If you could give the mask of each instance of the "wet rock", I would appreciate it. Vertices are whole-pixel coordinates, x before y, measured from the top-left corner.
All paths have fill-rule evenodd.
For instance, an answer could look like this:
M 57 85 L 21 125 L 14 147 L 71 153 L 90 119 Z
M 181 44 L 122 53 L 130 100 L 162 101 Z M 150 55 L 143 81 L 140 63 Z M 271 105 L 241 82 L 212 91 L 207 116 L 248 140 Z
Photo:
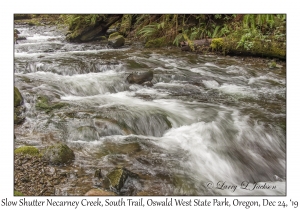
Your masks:
M 96 37 L 97 37 L 98 34 L 102 34 L 101 33 L 103 30 L 103 26 L 99 26 L 82 35 L 80 39 L 81 42 L 87 42 L 92 40 Z
M 18 40 L 25 40 L 28 39 L 24 36 L 19 36 L 15 39 Z
M 106 33 L 108 35 L 110 35 L 119 31 L 118 30 L 117 28 L 111 28 L 107 30 Z
M 276 62 L 274 61 L 272 61 L 268 63 L 268 67 L 271 69 L 276 68 Z
M 131 84 L 141 84 L 146 83 L 145 85 L 149 84 L 150 82 L 152 85 L 151 81 L 153 78 L 153 71 L 146 71 L 148 72 L 138 73 L 132 73 L 127 77 L 127 81 Z
M 101 169 L 96 169 L 95 174 L 94 172 L 94 177 L 97 178 L 102 178 Z
M 149 81 L 145 82 L 142 84 L 143 86 L 152 87 L 153 85 L 153 83 Z
M 128 177 L 133 177 L 137 178 L 138 176 L 138 175 L 131 172 L 125 168 L 122 168 L 118 167 L 116 168 L 115 168 L 107 174 L 103 182 L 103 186 L 107 189 L 110 189 L 119 192 L 124 185 Z
M 48 161 L 52 164 L 56 165 L 67 164 L 71 163 L 75 158 L 74 152 L 66 145 L 61 143 L 62 144 L 58 144 L 47 147 L 43 152 L 43 156 L 44 160 Z
M 36 105 L 35 105 L 37 109 L 42 110 L 46 111 L 44 112 L 49 112 L 55 109 L 59 109 L 67 105 L 68 104 L 59 102 L 53 103 L 49 102 L 49 98 L 46 96 L 38 96 L 37 98 Z
M 21 106 L 20 106 L 16 108 L 14 108 L 14 124 L 22 124 L 24 122 L 25 118 L 26 117 L 22 116 L 22 112 L 23 114 L 22 110 L 26 109 L 25 108 Z
M 88 191 L 85 195 L 86 196 L 112 196 L 117 195 L 117 194 L 113 192 L 107 191 L 100 189 L 92 189 Z
M 128 175 L 123 168 L 115 168 L 107 174 L 105 179 L 104 182 L 104 187 L 108 189 L 112 189 L 111 188 L 118 191 L 122 188 L 128 176 Z
M 113 47 L 114 48 L 119 48 L 123 46 L 124 46 L 125 42 L 125 38 L 121 35 L 118 35 L 114 33 L 115 34 L 111 34 L 108 40 L 108 45 Z
M 20 31 L 16 29 L 14 29 L 14 31 L 16 34 L 20 34 Z
M 96 37 L 103 36 L 104 36 L 109 27 L 117 21 L 121 19 L 123 15 L 117 14 L 112 14 L 108 15 L 98 15 L 96 18 L 95 24 L 91 25 L 87 24 L 86 23 L 84 15 L 77 16 L 78 20 L 73 24 L 69 27 L 69 31 L 67 35 L 66 39 L 71 42 L 84 42 L 93 41 L 98 38 Z
M 14 87 L 14 107 L 20 106 L 23 102 L 23 98 L 18 88 L 16 87 Z

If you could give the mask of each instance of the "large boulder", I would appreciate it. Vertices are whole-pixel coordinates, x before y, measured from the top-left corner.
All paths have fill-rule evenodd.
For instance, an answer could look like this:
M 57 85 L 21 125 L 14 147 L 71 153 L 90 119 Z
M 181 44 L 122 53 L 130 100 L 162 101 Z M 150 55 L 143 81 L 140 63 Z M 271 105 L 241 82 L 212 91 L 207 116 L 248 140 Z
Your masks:
M 108 45 L 112 46 L 114 48 L 119 48 L 123 46 L 124 46 L 125 42 L 125 38 L 121 35 L 117 35 L 111 34 L 108 40 Z M 112 36 L 113 35 L 115 36 Z
M 73 21 L 71 25 L 69 25 L 69 31 L 66 35 L 66 39 L 71 42 L 87 42 L 92 41 L 99 40 L 99 37 L 104 36 L 105 36 L 107 31 L 109 27 L 122 18 L 123 14 L 110 14 L 108 15 L 94 15 L 95 20 L 93 24 L 87 24 L 87 16 L 85 15 L 75 15 L 75 17 L 76 21 Z
M 43 157 L 44 159 L 52 164 L 57 165 L 68 164 L 72 162 L 75 158 L 74 152 L 65 144 L 61 143 L 47 147 L 42 153 L 43 153 Z
M 138 73 L 132 73 L 127 77 L 127 81 L 131 84 L 141 84 L 141 85 L 145 84 L 145 85 L 150 86 L 148 85 L 147 85 L 150 81 L 150 84 L 152 79 L 153 79 L 153 71 L 146 71 L 148 72 Z

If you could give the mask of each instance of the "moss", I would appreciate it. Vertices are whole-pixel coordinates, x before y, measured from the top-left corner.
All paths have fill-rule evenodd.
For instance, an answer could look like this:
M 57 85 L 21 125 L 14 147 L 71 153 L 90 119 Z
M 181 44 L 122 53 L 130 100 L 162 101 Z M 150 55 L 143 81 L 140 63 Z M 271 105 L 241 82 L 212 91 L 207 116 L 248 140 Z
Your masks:
M 17 89 L 19 88 L 14 87 L 14 107 L 18 106 L 22 104 L 23 100 L 22 96 L 19 90 Z
M 165 37 L 160 37 L 162 38 L 153 39 L 155 40 L 150 40 L 145 44 L 145 48 L 153 48 L 167 46 L 168 44 Z
M 14 190 L 14 196 L 24 196 L 24 194 L 18 191 Z
M 24 146 L 17 148 L 14 152 L 14 154 L 31 155 L 29 156 L 40 156 L 40 153 L 38 149 L 32 146 Z
M 268 63 L 269 68 L 276 68 L 276 62 L 274 61 L 270 61 L 272 62 Z
M 119 36 L 121 34 L 119 32 L 115 32 L 109 35 L 109 39 Z
M 40 110 L 45 110 L 43 111 L 49 112 L 53 110 L 54 109 L 59 109 L 67 105 L 66 103 L 56 103 L 52 105 L 50 105 L 48 98 L 44 96 L 39 96 L 36 104 L 36 108 Z
M 211 50 L 215 50 L 217 51 L 222 49 L 224 44 L 224 42 L 223 38 L 214 38 L 216 39 L 212 39 L 210 47 L 213 49 Z
M 100 36 L 95 38 L 98 40 L 103 41 L 107 41 L 107 38 L 104 36 Z
M 14 124 L 21 124 L 25 119 L 25 117 L 23 117 L 19 116 L 18 112 L 15 110 L 17 110 L 15 107 L 14 114 Z
M 286 50 L 285 43 L 274 40 L 272 40 L 268 42 L 261 40 L 252 40 L 251 43 L 251 48 L 246 49 L 242 46 L 241 46 L 237 48 L 237 44 L 240 40 L 236 37 L 228 37 L 224 39 L 223 50 L 224 51 L 229 54 L 240 55 L 263 56 L 261 57 L 264 57 L 277 58 L 285 60 L 286 58 Z
M 103 183 L 105 188 L 112 188 L 118 191 L 122 188 L 125 182 L 128 177 L 128 175 L 124 169 L 122 168 L 116 168 L 114 169 L 106 175 L 106 177 Z
M 38 20 L 34 19 L 35 20 L 30 20 L 28 23 L 29 26 L 38 26 L 42 25 Z
M 113 187 L 117 187 L 120 183 L 120 180 L 123 174 L 123 170 L 121 168 L 117 168 L 119 169 L 116 169 L 109 173 L 107 176 L 110 180 L 110 182 Z
M 117 48 L 123 46 L 125 43 L 125 39 L 122 35 L 118 35 L 116 36 L 112 36 L 112 37 L 110 36 L 108 40 L 108 44 L 112 46 L 113 48 Z

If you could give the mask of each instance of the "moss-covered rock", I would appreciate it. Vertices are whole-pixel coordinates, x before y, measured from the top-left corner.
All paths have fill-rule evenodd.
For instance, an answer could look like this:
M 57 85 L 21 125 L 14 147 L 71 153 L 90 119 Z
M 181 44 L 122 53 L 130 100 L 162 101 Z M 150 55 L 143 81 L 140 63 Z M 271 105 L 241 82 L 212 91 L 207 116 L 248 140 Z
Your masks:
M 23 106 L 17 106 L 19 107 L 14 107 L 14 124 L 20 124 L 24 122 L 25 118 L 26 117 L 22 116 L 22 114 L 25 110 L 25 107 Z
M 14 124 L 20 124 L 26 119 L 24 118 L 26 117 L 22 116 L 22 114 L 25 110 L 25 108 L 26 107 L 22 106 L 23 102 L 23 98 L 18 88 L 14 87 Z
M 104 177 L 103 186 L 104 188 L 112 190 L 118 192 L 116 193 L 120 193 L 120 190 L 123 188 L 126 181 L 128 177 L 136 179 L 137 177 L 138 179 L 138 175 L 130 171 L 123 167 L 116 167 L 106 175 L 105 179 Z
M 161 47 L 169 45 L 168 44 L 165 37 L 161 37 L 159 38 L 147 41 L 145 45 L 145 48 L 154 48 Z
M 272 61 L 268 63 L 268 67 L 271 68 L 269 69 L 276 68 L 276 62 L 274 61 Z
M 20 106 L 23 102 L 23 98 L 18 88 L 14 87 L 14 107 Z
M 113 38 L 117 36 L 122 35 L 118 32 L 113 32 L 115 33 L 111 33 L 109 36 L 109 38 Z
M 43 157 L 46 161 L 48 161 L 52 164 L 56 165 L 67 164 L 71 163 L 75 158 L 74 152 L 65 144 L 60 143 L 60 144 L 53 145 L 48 147 L 42 151 Z
M 36 108 L 40 110 L 42 110 L 48 112 L 52 111 L 54 109 L 59 109 L 67 105 L 66 103 L 62 103 L 60 102 L 52 104 L 50 104 L 49 99 L 45 96 L 38 96 L 36 104 Z
M 99 36 L 94 39 L 96 40 L 103 41 L 107 41 L 107 37 L 105 36 Z
M 122 47 L 125 43 L 125 38 L 121 35 L 111 36 L 115 34 L 111 34 L 108 40 L 108 45 L 112 46 L 113 48 L 117 48 Z
M 112 187 L 118 191 L 122 188 L 128 176 L 124 170 L 122 169 L 124 168 L 115 168 L 106 175 L 105 183 L 105 187 L 110 188 Z
M 31 146 L 24 146 L 17 148 L 14 152 L 15 155 L 21 154 L 22 155 L 39 156 L 40 156 L 40 154 L 39 150 L 35 147 Z

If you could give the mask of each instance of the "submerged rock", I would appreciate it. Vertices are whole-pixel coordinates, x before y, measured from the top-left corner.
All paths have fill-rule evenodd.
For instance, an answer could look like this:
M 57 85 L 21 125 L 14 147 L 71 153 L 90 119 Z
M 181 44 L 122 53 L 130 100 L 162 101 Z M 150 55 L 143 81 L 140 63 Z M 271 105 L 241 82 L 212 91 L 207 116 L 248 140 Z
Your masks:
M 71 163 L 75 158 L 74 152 L 65 144 L 60 143 L 60 144 L 53 145 L 46 148 L 43 152 L 43 157 L 45 160 L 50 162 L 51 164 L 58 165 Z
M 153 71 L 146 71 L 148 72 L 140 73 L 141 74 L 136 73 L 132 73 L 128 76 L 126 80 L 131 84 L 139 84 L 143 85 L 143 84 L 147 86 L 151 86 L 152 85 L 151 81 L 153 78 Z

